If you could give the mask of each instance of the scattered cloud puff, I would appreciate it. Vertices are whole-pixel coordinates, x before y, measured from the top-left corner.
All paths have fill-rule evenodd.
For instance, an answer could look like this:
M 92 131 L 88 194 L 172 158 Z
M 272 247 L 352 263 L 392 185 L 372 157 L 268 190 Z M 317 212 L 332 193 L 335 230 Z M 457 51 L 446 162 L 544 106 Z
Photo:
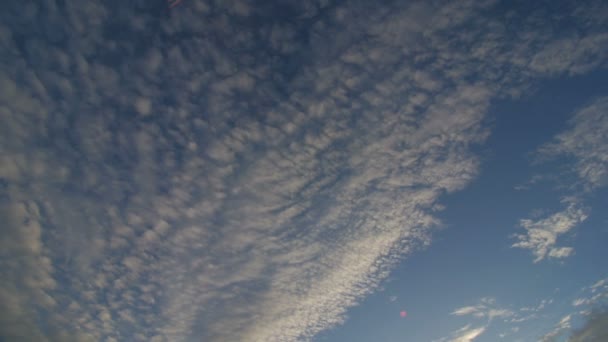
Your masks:
M 563 210 L 541 219 L 524 219 L 520 220 L 520 226 L 526 230 L 526 234 L 517 234 L 516 237 L 519 241 L 513 244 L 512 247 L 527 249 L 531 250 L 535 256 L 534 263 L 539 262 L 546 258 L 554 258 L 558 259 L 570 256 L 575 251 L 570 247 L 562 247 L 556 246 L 558 237 L 568 232 L 586 220 L 588 215 L 587 210 L 580 205 L 576 199 L 566 199 L 561 202 L 568 206 Z
M 0 76 L 1 187 L 0 210 L 5 227 L 1 238 L 2 268 L 9 274 L 0 285 L 0 336 L 9 339 L 16 336 L 38 341 L 280 341 L 309 340 L 319 332 L 343 322 L 346 310 L 375 289 L 395 263 L 430 242 L 430 232 L 439 222 L 433 215 L 441 195 L 464 188 L 477 175 L 479 160 L 470 150 L 489 135 L 483 119 L 493 97 L 521 96 L 535 79 L 602 65 L 604 52 L 588 43 L 602 41 L 603 21 L 590 20 L 595 11 L 578 8 L 575 26 L 584 24 L 586 36 L 568 35 L 566 42 L 546 34 L 560 23 L 541 24 L 535 19 L 548 13 L 520 11 L 511 22 L 485 16 L 496 2 L 480 1 L 396 3 L 386 7 L 347 2 L 329 6 L 325 1 L 285 1 L 279 16 L 268 6 L 248 6 L 242 1 L 186 1 L 170 12 L 151 1 L 136 1 L 116 3 L 43 1 L 27 4 L 7 4 L 1 13 L 0 46 L 4 54 Z M 463 310 L 490 320 L 510 314 L 482 301 L 483 308 Z M 471 341 L 482 334 L 486 328 L 466 326 L 453 336 L 454 341 Z M 539 68 L 553 47 L 566 46 L 572 52 Z M 554 256 L 567 253 L 556 248 Z

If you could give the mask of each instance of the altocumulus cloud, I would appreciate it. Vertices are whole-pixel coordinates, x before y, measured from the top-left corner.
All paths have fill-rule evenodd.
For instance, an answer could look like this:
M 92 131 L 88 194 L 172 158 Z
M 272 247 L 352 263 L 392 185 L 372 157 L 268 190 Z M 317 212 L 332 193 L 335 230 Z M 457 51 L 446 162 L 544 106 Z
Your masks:
M 574 249 L 570 247 L 556 247 L 558 237 L 571 231 L 587 219 L 590 211 L 583 203 L 585 198 L 599 188 L 606 186 L 608 178 L 608 137 L 606 133 L 608 129 L 608 98 L 603 96 L 577 111 L 569 121 L 569 128 L 556 135 L 552 141 L 540 147 L 536 153 L 539 160 L 544 160 L 565 157 L 570 159 L 571 172 L 577 176 L 575 182 L 568 187 L 576 194 L 562 198 L 564 209 L 549 216 L 541 219 L 520 219 L 520 226 L 526 230 L 526 234 L 516 234 L 518 241 L 512 247 L 531 249 L 536 257 L 534 262 L 538 262 L 546 258 L 566 258 L 574 253 Z
M 519 241 L 513 244 L 512 247 L 530 249 L 536 257 L 534 261 L 536 263 L 548 257 L 553 258 L 564 258 L 570 256 L 574 251 L 572 247 L 562 247 L 556 246 L 557 240 L 559 236 L 565 234 L 587 219 L 587 210 L 580 205 L 577 199 L 567 198 L 562 201 L 568 206 L 562 211 L 557 212 L 545 218 L 536 220 L 530 219 L 524 219 L 520 220 L 520 225 L 526 230 L 526 234 L 515 235 Z
M 604 186 L 608 183 L 608 138 L 605 134 L 608 130 L 608 96 L 598 99 L 576 112 L 570 122 L 569 128 L 556 136 L 552 142 L 545 145 L 538 151 L 541 157 L 553 157 L 564 156 L 573 157 L 575 165 L 574 169 L 587 191 Z
M 0 27 L 0 114 L 2 235 L 0 301 L 0 337 L 13 340 L 60 341 L 279 341 L 310 340 L 316 333 L 343 322 L 345 311 L 377 286 L 395 262 L 429 241 L 429 231 L 438 222 L 432 215 L 441 194 L 462 189 L 476 174 L 479 162 L 469 149 L 489 135 L 482 121 L 492 98 L 521 95 L 537 77 L 585 72 L 604 64 L 605 18 L 595 15 L 603 3 L 590 1 L 573 8 L 564 31 L 584 27 L 585 34 L 566 34 L 567 40 L 553 41 L 553 30 L 561 24 L 538 22 L 549 14 L 542 9 L 502 16 L 495 0 L 371 5 L 362 2 L 286 1 L 282 3 L 186 1 L 171 11 L 146 1 L 118 2 L 61 2 L 49 1 L 5 4 Z M 459 340 L 472 340 L 484 330 L 464 328 Z M 558 60 L 542 63 L 555 49 L 566 51 Z

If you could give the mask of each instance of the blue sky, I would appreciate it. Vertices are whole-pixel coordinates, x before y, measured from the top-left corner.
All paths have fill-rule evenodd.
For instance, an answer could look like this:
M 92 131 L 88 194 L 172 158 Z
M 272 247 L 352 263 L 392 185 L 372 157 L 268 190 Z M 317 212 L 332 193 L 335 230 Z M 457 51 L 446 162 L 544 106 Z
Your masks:
M 481 298 L 491 298 L 500 303 L 496 307 L 521 315 L 521 309 L 551 301 L 533 318 L 519 322 L 494 322 L 476 341 L 500 341 L 500 334 L 510 333 L 503 340 L 539 340 L 547 333 L 546 328 L 573 311 L 572 304 L 582 293 L 581 289 L 594 282 L 597 276 L 605 273 L 605 243 L 608 214 L 594 211 L 588 222 L 578 226 L 575 237 L 567 240 L 575 246 L 576 254 L 565 261 L 554 261 L 540 265 L 532 263 L 527 253 L 511 249 L 512 236 L 520 217 L 548 203 L 555 207 L 561 192 L 553 182 L 535 185 L 533 189 L 521 189 L 521 184 L 530 182 L 530 174 L 542 173 L 548 175 L 553 172 L 542 165 L 533 167 L 530 162 L 530 146 L 539 146 L 566 127 L 565 122 L 578 107 L 606 92 L 605 71 L 594 75 L 544 84 L 535 92 L 534 97 L 515 102 L 511 101 L 498 103 L 488 112 L 493 118 L 494 131 L 482 151 L 484 162 L 480 176 L 464 190 L 446 197 L 442 203 L 447 207 L 440 216 L 446 225 L 443 230 L 434 234 L 434 240 L 428 249 L 411 257 L 394 271 L 383 290 L 368 298 L 361 306 L 354 309 L 345 325 L 323 335 L 318 341 L 369 341 L 377 338 L 388 341 L 419 340 L 432 340 L 444 333 L 441 329 L 419 329 L 418 326 L 433 325 L 458 329 L 472 321 L 449 316 L 463 302 L 477 304 Z M 606 199 L 605 191 L 588 199 L 590 208 L 601 208 Z M 566 95 L 569 101 L 563 101 L 561 106 L 552 105 L 550 99 Z M 559 119 L 548 124 L 546 120 L 546 110 Z M 408 308 L 408 317 L 405 321 L 399 317 L 398 312 Z M 518 130 L 518 139 L 512 139 L 513 130 Z M 541 329 L 525 322 L 541 323 Z M 513 328 L 519 329 L 515 334 Z
M 184 0 L 174 6 L 164 1 L 94 1 L 78 3 L 48 0 L 6 4 L 0 16 L 0 276 L 0 341 L 432 341 L 437 342 L 504 341 L 599 341 L 606 331 L 608 212 L 608 7 L 603 1 L 543 1 L 534 3 L 503 1 L 228 1 Z

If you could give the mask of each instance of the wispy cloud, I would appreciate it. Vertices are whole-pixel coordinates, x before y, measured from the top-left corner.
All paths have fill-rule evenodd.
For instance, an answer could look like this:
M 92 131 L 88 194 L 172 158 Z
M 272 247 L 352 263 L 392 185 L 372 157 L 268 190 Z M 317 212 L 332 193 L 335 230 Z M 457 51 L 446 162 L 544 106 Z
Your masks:
M 553 330 L 541 337 L 541 341 L 543 342 L 547 342 L 556 341 L 557 338 L 562 335 L 569 329 L 571 328 L 571 323 L 572 315 L 567 315 L 563 317 L 562 317 L 560 321 L 556 324 Z
M 469 342 L 474 340 L 478 337 L 484 332 L 486 328 L 484 327 L 471 328 L 469 324 L 456 332 L 454 338 L 450 341 L 455 342 Z
M 569 336 L 565 339 L 570 342 L 581 341 L 592 341 L 601 340 L 605 329 L 602 329 L 606 321 L 606 308 L 608 296 L 608 285 L 606 285 L 606 279 L 601 279 L 590 286 L 582 288 L 577 298 L 573 300 L 571 304 L 573 307 L 571 312 L 563 316 L 555 325 L 552 330 L 544 335 L 540 340 L 548 342 L 562 340 L 564 336 Z M 572 330 L 573 322 L 576 318 L 582 318 L 585 322 L 581 328 Z
M 574 157 L 575 171 L 586 187 L 591 190 L 608 184 L 608 138 L 605 134 L 608 130 L 608 97 L 603 97 L 578 111 L 570 121 L 570 127 L 565 131 L 557 135 L 552 143 L 544 145 L 539 151 L 539 155 L 546 158 L 550 157 L 567 156 Z
M 581 307 L 596 306 L 602 304 L 602 300 L 608 299 L 608 288 L 607 279 L 601 279 L 592 285 L 588 287 L 582 288 L 582 293 L 580 297 L 572 301 L 572 306 L 577 307 Z
M 467 1 L 434 5 L 421 2 L 384 7 L 353 3 L 325 6 L 308 0 L 284 5 L 282 16 L 272 15 L 272 8 L 247 6 L 244 2 L 184 2 L 170 13 L 150 2 L 135 1 L 113 6 L 99 2 L 70 2 L 60 6 L 50 1 L 25 6 L 10 3 L 3 9 L 0 42 L 9 64 L 0 69 L 1 133 L 2 220 L 8 224 L 2 235 L 2 266 L 10 275 L 0 287 L 0 305 L 5 309 L 0 324 L 2 337 L 21 334 L 34 340 L 231 341 L 271 341 L 304 340 L 343 321 L 346 310 L 376 288 L 394 263 L 430 241 L 430 231 L 439 221 L 432 215 L 442 194 L 462 189 L 477 175 L 479 161 L 470 149 L 489 135 L 482 121 L 492 98 L 521 95 L 534 78 L 569 72 L 579 63 L 603 60 L 602 51 L 588 47 L 583 58 L 572 52 L 546 70 L 531 64 L 553 40 L 522 12 L 520 28 L 527 30 L 524 41 L 510 39 L 501 21 L 480 16 L 494 1 Z M 572 38 L 577 45 L 597 38 L 601 22 L 588 26 L 589 37 Z M 483 328 L 466 328 L 456 338 L 473 340 L 483 332 Z M 484 318 L 499 317 L 507 313 L 487 311 Z
M 486 318 L 490 321 L 495 318 L 503 318 L 508 317 L 513 315 L 512 311 L 498 307 L 494 298 L 481 298 L 478 304 L 471 306 L 467 306 L 456 309 L 450 314 L 458 316 L 466 316 L 471 315 L 477 318 Z
M 450 315 L 459 316 L 471 316 L 477 319 L 482 319 L 486 321 L 481 325 L 477 324 L 475 327 L 469 324 L 453 332 L 447 337 L 438 340 L 437 342 L 442 342 L 446 341 L 455 342 L 469 342 L 474 340 L 485 332 L 495 318 L 501 318 L 505 319 L 513 316 L 516 314 L 510 310 L 499 307 L 494 298 L 486 297 L 480 299 L 478 303 L 474 305 L 461 307 L 454 310 Z
M 574 251 L 572 247 L 564 247 L 556 246 L 558 237 L 568 232 L 587 219 L 587 210 L 583 207 L 574 199 L 567 199 L 561 202 L 568 206 L 563 210 L 541 219 L 521 219 L 520 226 L 526 230 L 526 234 L 517 234 L 516 237 L 519 241 L 513 244 L 512 247 L 527 249 L 531 250 L 536 257 L 534 262 L 538 262 L 546 258 L 564 258 L 570 256 Z
M 555 137 L 553 141 L 542 146 L 537 152 L 538 160 L 543 160 L 560 157 L 571 157 L 572 172 L 577 175 L 579 180 L 568 187 L 576 194 L 577 199 L 571 195 L 562 201 L 567 207 L 563 210 L 543 219 L 538 220 L 524 219 L 520 220 L 520 226 L 527 230 L 526 234 L 516 235 L 519 241 L 511 246 L 532 250 L 536 257 L 534 262 L 539 262 L 547 257 L 559 259 L 568 257 L 574 253 L 574 249 L 570 247 L 556 247 L 556 241 L 559 236 L 573 229 L 587 219 L 589 209 L 583 207 L 584 199 L 589 193 L 608 184 L 608 138 L 605 134 L 608 130 L 608 97 L 603 97 L 578 111 L 569 122 L 569 128 Z M 537 178 L 533 178 L 527 185 L 535 183 Z
M 590 287 L 592 293 L 594 293 L 600 291 L 608 291 L 608 279 L 603 279 L 599 280 Z
M 487 327 L 486 326 L 476 327 L 472 327 L 471 324 L 467 324 L 467 325 L 451 333 L 450 336 L 442 338 L 433 342 L 469 342 L 473 341 L 478 337 L 484 333 Z

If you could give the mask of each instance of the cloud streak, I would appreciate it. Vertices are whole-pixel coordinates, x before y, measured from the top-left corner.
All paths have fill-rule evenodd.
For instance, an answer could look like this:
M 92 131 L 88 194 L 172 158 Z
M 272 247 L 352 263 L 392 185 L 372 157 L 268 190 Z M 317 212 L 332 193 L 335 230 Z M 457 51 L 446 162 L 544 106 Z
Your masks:
M 471 315 L 477 318 L 486 318 L 489 322 L 495 318 L 504 318 L 512 316 L 514 314 L 511 310 L 504 309 L 497 307 L 495 303 L 495 299 L 491 298 L 482 298 L 479 304 L 472 306 L 468 306 L 459 308 L 455 310 L 450 314 L 460 316 L 467 316 Z
M 494 319 L 499 318 L 507 319 L 505 318 L 516 316 L 515 313 L 510 310 L 498 307 L 494 298 L 486 297 L 480 299 L 478 304 L 457 308 L 450 314 L 456 316 L 471 316 L 477 319 L 485 319 L 486 321 L 483 325 L 473 328 L 471 323 L 451 333 L 450 336 L 437 340 L 437 342 L 449 341 L 452 342 L 469 342 L 473 341 L 484 333 L 488 328 Z

